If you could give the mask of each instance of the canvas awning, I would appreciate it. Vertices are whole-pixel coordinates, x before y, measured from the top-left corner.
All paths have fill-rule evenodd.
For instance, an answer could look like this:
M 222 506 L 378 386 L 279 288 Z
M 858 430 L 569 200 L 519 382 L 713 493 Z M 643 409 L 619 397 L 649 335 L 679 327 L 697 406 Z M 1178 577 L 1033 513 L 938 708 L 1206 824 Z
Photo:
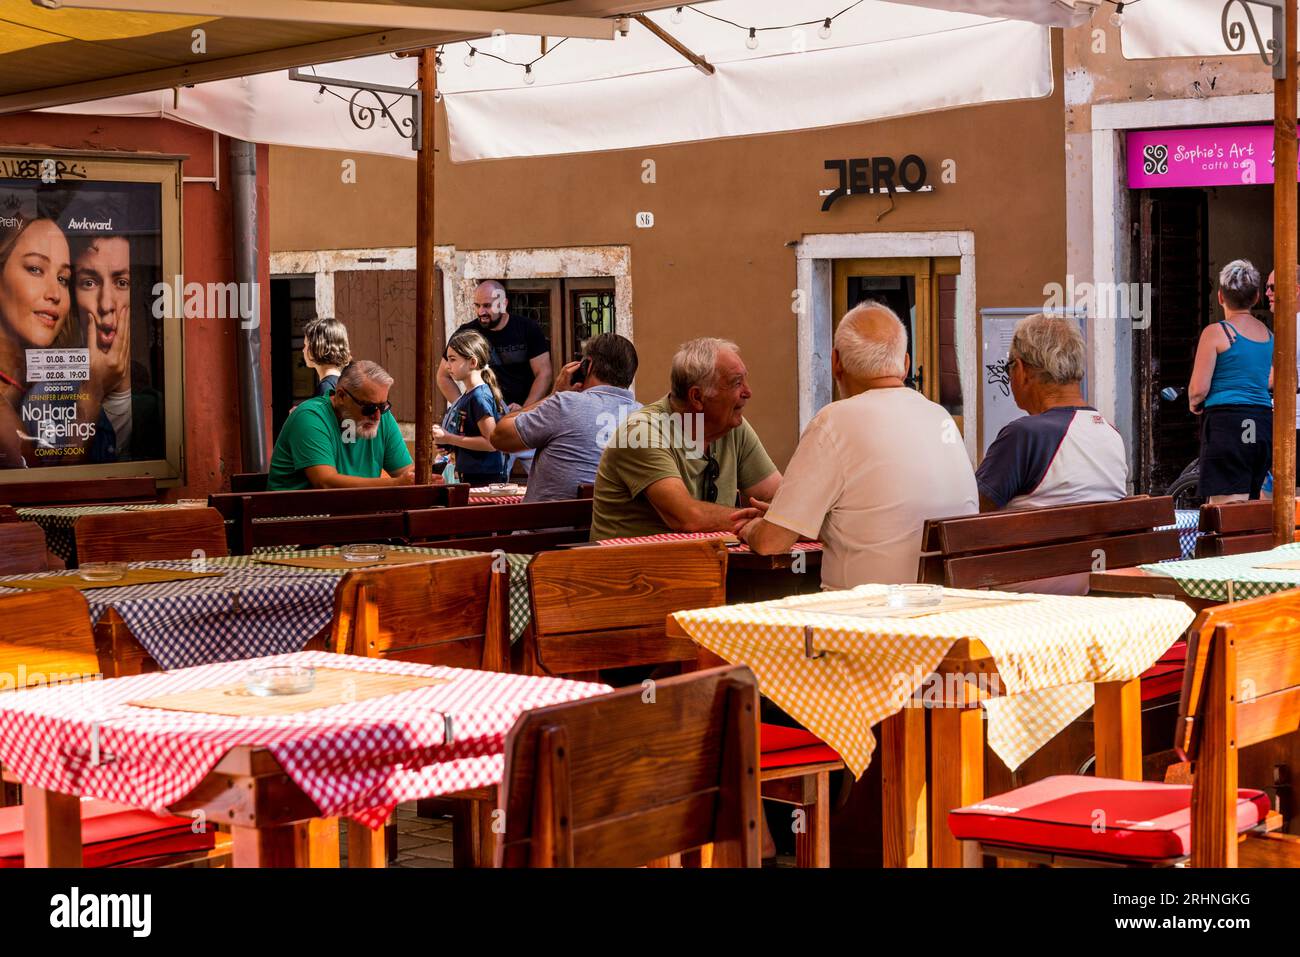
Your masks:
M 1121 37 L 1122 54 L 1128 59 L 1148 59 L 1174 57 L 1221 57 L 1233 54 L 1223 36 L 1225 0 L 1143 0 L 1125 8 Z M 1253 15 L 1254 27 L 1263 41 L 1272 40 L 1272 16 L 1269 8 L 1236 3 L 1227 10 L 1227 23 L 1240 24 L 1244 46 L 1236 53 L 1258 57 L 1258 49 L 1247 11 Z
M 990 102 L 1047 96 L 1053 91 L 1048 23 L 1072 22 L 1087 16 L 1087 3 L 1076 9 L 1056 0 L 864 0 L 835 20 L 829 38 L 819 36 L 820 19 L 845 9 L 842 0 L 718 0 L 686 7 L 678 18 L 671 7 L 646 16 L 715 69 L 707 76 L 638 21 L 613 42 L 553 39 L 543 60 L 538 37 L 512 35 L 445 44 L 439 87 L 448 113 L 454 161 L 616 149 L 857 123 Z M 133 94 L 58 109 L 109 115 L 165 116 L 252 141 L 413 157 L 409 145 L 391 130 L 355 128 L 343 98 L 330 96 L 316 103 L 317 87 L 292 81 L 279 71 L 172 91 Z M 317 66 L 318 74 L 404 88 L 415 85 L 415 66 L 410 60 L 383 55 Z M 1036 21 L 996 19 L 958 11 L 992 6 Z M 746 30 L 721 20 L 757 27 L 758 49 L 746 47 Z M 384 98 L 399 118 L 409 109 L 390 94 Z M 522 63 L 533 62 L 534 85 L 525 84 Z M 472 69 L 463 63 L 471 47 L 477 51 Z M 811 20 L 798 28 L 770 28 Z M 364 94 L 356 102 L 374 105 Z

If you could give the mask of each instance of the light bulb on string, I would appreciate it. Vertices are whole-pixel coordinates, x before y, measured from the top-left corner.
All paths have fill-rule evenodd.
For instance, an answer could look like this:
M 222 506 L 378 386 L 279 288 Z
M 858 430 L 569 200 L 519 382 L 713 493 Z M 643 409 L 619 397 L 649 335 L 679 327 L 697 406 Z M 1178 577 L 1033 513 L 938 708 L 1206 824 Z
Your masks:
M 685 9 L 681 6 L 677 6 L 669 17 L 672 24 L 680 24 L 684 18 L 683 10 Z
M 435 57 L 435 71 L 439 74 L 444 74 L 446 70 L 441 54 L 437 54 Z
M 313 96 L 314 103 L 319 104 L 324 100 L 326 89 L 322 84 Z
M 819 37 L 823 40 L 829 40 L 832 34 L 832 18 L 826 18 L 818 31 Z
M 757 49 L 759 45 L 756 28 L 749 28 L 748 36 L 745 42 L 746 47 L 751 50 Z
M 1123 2 L 1117 2 L 1115 12 L 1109 17 L 1111 25 L 1117 28 L 1122 28 L 1124 20 L 1123 12 L 1126 4 Z
M 387 129 L 389 125 L 388 117 L 386 107 L 380 111 L 381 113 L 379 123 L 380 129 Z
M 474 65 L 476 53 L 476 49 L 471 47 L 468 54 L 464 57 L 464 65 L 468 68 L 472 68 Z
M 531 86 L 535 81 L 535 76 L 533 73 L 531 65 L 525 65 L 524 83 Z

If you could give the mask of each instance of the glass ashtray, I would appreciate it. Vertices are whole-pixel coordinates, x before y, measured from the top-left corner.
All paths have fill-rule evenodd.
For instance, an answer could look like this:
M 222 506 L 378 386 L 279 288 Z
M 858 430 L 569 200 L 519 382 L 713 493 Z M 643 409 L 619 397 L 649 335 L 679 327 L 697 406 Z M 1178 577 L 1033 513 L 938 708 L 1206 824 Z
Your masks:
M 512 495 L 519 494 L 521 490 L 520 486 L 514 483 L 493 483 L 488 486 L 487 490 L 490 494 L 499 495 Z
M 936 606 L 943 602 L 943 586 L 928 584 L 899 584 L 887 586 L 887 606 L 891 608 L 918 608 Z
M 177 506 L 181 508 L 206 508 L 208 504 L 207 499 L 197 498 L 182 498 L 177 501 Z
M 315 684 L 315 671 L 313 667 L 294 665 L 281 665 L 251 669 L 247 674 L 245 681 L 246 690 L 251 694 L 261 696 L 271 696 L 301 694 L 311 691 Z
M 378 544 L 351 544 L 343 547 L 340 551 L 341 556 L 347 561 L 358 562 L 367 562 L 382 561 L 386 556 L 386 546 Z
M 125 564 L 110 562 L 88 562 L 80 565 L 77 570 L 79 577 L 87 582 L 103 582 L 118 581 L 125 577 L 127 569 Z

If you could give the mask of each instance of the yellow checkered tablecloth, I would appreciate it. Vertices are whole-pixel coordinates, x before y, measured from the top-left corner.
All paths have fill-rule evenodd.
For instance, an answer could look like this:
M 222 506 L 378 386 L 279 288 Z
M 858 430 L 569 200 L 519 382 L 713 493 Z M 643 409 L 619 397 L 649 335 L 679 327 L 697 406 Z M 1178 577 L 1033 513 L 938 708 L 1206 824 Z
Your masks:
M 1007 600 L 1005 604 L 951 610 L 916 618 L 861 617 L 815 610 L 818 605 L 842 603 L 848 597 L 879 598 L 887 594 L 885 585 L 862 585 L 853 590 L 680 612 L 672 617 L 695 641 L 729 662 L 750 666 L 763 694 L 835 749 L 856 776 L 866 770 L 876 745 L 870 727 L 902 709 L 918 692 L 921 703 L 942 701 L 927 681 L 955 642 L 964 638 L 982 641 L 998 667 L 997 697 L 985 701 L 987 741 L 1000 758 L 1013 770 L 1093 705 L 1093 683 L 1140 677 L 1194 620 L 1194 612 L 1180 601 L 1144 598 L 1104 598 L 1021 594 L 945 589 L 945 595 Z M 812 659 L 805 654 L 805 630 L 811 626 L 815 651 L 826 653 Z

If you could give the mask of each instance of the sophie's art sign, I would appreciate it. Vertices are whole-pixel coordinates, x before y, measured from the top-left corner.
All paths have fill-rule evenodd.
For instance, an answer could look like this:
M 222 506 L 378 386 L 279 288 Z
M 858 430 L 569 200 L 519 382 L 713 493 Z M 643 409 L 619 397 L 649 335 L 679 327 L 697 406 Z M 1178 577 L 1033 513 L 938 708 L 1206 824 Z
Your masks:
M 1127 183 L 1130 188 L 1193 187 L 1228 185 L 1269 184 L 1274 182 L 1273 151 L 1274 130 L 1272 126 L 1247 126 L 1130 132 L 1127 136 Z

